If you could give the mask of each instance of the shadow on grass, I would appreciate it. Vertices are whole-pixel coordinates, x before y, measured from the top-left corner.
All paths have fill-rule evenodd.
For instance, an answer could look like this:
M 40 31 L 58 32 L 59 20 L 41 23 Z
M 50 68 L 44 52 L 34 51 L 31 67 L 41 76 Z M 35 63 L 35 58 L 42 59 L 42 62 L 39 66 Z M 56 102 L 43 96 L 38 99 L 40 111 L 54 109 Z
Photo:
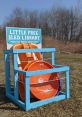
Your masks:
M 5 86 L 0 84 L 0 105 L 2 105 L 9 102 L 9 101 L 5 94 Z
M 5 86 L 0 84 L 0 110 L 20 110 L 19 107 L 14 105 L 14 103 L 12 103 L 12 105 L 9 103 L 13 102 L 7 98 L 5 94 L 6 94 L 5 91 Z

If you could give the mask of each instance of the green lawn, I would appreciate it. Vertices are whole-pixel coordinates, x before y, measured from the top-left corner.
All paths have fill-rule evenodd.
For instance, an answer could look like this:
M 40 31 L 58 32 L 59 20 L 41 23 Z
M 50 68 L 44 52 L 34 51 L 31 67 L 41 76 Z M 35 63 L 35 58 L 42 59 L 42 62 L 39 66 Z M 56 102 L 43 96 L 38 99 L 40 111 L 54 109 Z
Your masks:
M 70 88 L 71 94 L 71 98 L 69 100 L 65 100 L 61 101 L 55 103 L 55 102 L 38 108 L 36 109 L 30 110 L 29 112 L 25 112 L 22 110 L 12 102 L 8 100 L 5 96 L 4 83 L 5 76 L 4 69 L 4 65 L 3 56 L 0 57 L 0 117 L 82 117 L 82 55 L 80 54 L 70 54 L 58 53 L 57 51 L 56 56 L 56 62 L 57 64 L 68 65 L 70 66 L 70 81 L 71 79 L 70 84 L 71 84 Z

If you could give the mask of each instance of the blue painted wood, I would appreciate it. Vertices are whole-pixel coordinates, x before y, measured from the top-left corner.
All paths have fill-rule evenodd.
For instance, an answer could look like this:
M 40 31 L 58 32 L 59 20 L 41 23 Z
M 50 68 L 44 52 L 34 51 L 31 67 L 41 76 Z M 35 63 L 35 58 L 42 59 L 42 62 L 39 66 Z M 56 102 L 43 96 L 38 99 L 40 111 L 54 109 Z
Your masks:
M 44 70 L 30 71 L 32 72 L 26 71 L 24 71 L 17 69 L 14 71 L 21 73 L 26 74 L 26 76 L 32 76 L 38 74 L 36 75 L 49 73 L 58 72 L 64 72 L 69 70 L 69 67 L 67 66 L 58 66 L 58 67 L 57 69 L 55 65 L 55 68 Z
M 55 55 L 53 50 L 52 55 L 52 65 L 55 65 Z
M 15 97 L 10 94 L 7 94 L 7 97 L 13 101 L 13 102 L 19 106 L 24 110 L 25 110 L 25 103 L 20 100 L 16 99 Z
M 14 71 L 19 73 L 22 74 L 26 75 L 26 71 L 21 70 L 17 68 L 17 69 L 14 70 Z
M 13 53 L 20 53 L 33 52 L 51 52 L 55 51 L 55 48 L 47 48 L 39 49 L 35 48 L 37 49 L 17 49 L 13 50 Z
M 59 67 L 63 67 L 63 65 L 61 65 L 55 64 L 54 67 L 58 68 Z
M 13 50 L 4 50 L 4 54 L 8 54 L 13 53 Z
M 30 81 L 29 77 L 26 77 L 25 80 L 25 105 L 26 111 L 30 109 Z
M 5 85 L 6 91 L 6 95 L 10 93 L 10 64 L 9 60 L 10 62 L 9 54 L 4 54 L 5 66 L 5 82 L 6 80 Z
M 65 99 L 65 95 L 60 95 L 58 96 L 44 100 L 39 101 L 31 103 L 30 106 L 31 110 L 32 108 L 36 108 L 45 104 L 52 103 L 50 102 L 55 102 L 60 100 L 64 100 Z
M 18 72 L 15 71 L 15 69 L 19 69 L 18 68 L 17 55 L 18 54 L 14 54 L 14 95 L 17 100 L 18 98 Z
M 70 98 L 70 89 L 69 88 L 70 84 L 69 75 L 69 71 L 66 71 L 66 86 L 65 84 L 66 88 L 65 87 L 66 91 L 66 98 Z
M 26 75 L 27 76 L 32 76 L 38 74 L 36 75 L 43 74 L 44 74 L 56 72 L 64 72 L 70 69 L 69 68 L 68 66 L 61 66 L 63 67 L 49 69 L 45 70 L 40 70 L 28 72 L 27 70 Z
M 23 109 L 26 111 L 28 111 L 30 109 L 38 107 L 42 105 L 47 104 L 51 102 L 53 102 L 65 99 L 70 97 L 69 84 L 70 84 L 69 81 L 70 81 L 69 76 L 69 67 L 67 66 L 55 65 L 56 68 L 49 69 L 45 70 L 31 71 L 33 72 L 23 71 L 18 69 L 17 57 L 17 53 L 33 52 L 51 52 L 52 54 L 52 62 L 53 66 L 55 64 L 54 61 L 55 57 L 54 55 L 55 49 L 51 48 L 47 48 L 43 49 L 28 49 L 28 50 L 26 49 L 9 51 L 8 49 L 8 51 L 4 51 L 5 55 L 5 66 L 6 78 L 6 82 L 8 82 L 7 79 L 9 79 L 9 72 L 7 72 L 7 69 L 9 65 L 9 63 L 7 63 L 7 61 L 8 55 L 6 54 L 13 53 L 14 57 L 14 76 L 15 74 L 14 79 L 14 96 L 10 94 L 9 89 L 10 88 L 7 88 L 8 87 L 10 86 L 8 85 L 6 85 L 6 86 L 7 98 L 8 97 Z M 59 95 L 52 98 L 51 98 L 44 100 L 39 101 L 31 103 L 30 102 L 30 81 L 29 76 L 32 76 L 38 74 L 36 75 L 43 74 L 52 73 L 55 72 L 65 72 L 66 74 L 66 88 L 65 86 L 66 93 L 64 94 Z M 18 72 L 21 73 L 22 73 L 26 76 L 25 81 L 25 103 L 24 103 L 18 99 L 18 83 L 17 85 L 18 79 Z

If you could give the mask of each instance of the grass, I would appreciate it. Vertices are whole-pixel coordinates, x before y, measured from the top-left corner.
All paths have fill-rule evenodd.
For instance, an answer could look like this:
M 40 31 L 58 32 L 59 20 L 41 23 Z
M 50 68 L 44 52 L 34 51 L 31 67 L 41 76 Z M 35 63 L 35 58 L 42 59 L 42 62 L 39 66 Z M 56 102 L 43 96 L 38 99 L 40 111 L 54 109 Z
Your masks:
M 43 44 L 43 47 L 52 47 L 50 48 L 54 47 L 58 50 L 70 52 L 75 53 L 82 53 L 82 42 L 68 42 L 66 43 L 62 40 L 57 40 L 53 38 L 44 36 L 43 39 L 42 43 L 43 42 L 42 46 Z
M 4 86 L 5 80 L 4 65 L 3 56 L 0 56 L 0 67 L 1 65 L 0 70 L 0 117 L 30 117 L 82 117 L 82 55 L 80 54 L 65 54 L 60 52 L 59 54 L 57 51 L 56 56 L 56 62 L 57 64 L 68 65 L 70 66 L 70 80 L 71 80 L 70 82 L 71 86 L 70 84 L 71 98 L 69 100 L 65 100 L 61 101 L 55 103 L 55 102 L 38 108 L 36 109 L 31 110 L 27 112 L 25 112 L 22 110 L 12 102 L 8 99 L 5 96 L 5 90 Z

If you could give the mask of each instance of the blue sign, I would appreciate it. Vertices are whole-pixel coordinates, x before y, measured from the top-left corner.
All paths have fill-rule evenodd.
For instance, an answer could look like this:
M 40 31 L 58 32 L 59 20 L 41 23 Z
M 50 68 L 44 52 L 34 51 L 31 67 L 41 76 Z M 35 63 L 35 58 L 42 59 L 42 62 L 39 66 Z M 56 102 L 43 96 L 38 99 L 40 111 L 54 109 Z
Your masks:
M 33 28 L 24 28 L 10 27 L 6 27 L 6 38 L 7 44 L 11 44 L 18 43 L 22 42 L 29 43 L 41 44 L 42 40 L 41 31 L 41 29 Z

